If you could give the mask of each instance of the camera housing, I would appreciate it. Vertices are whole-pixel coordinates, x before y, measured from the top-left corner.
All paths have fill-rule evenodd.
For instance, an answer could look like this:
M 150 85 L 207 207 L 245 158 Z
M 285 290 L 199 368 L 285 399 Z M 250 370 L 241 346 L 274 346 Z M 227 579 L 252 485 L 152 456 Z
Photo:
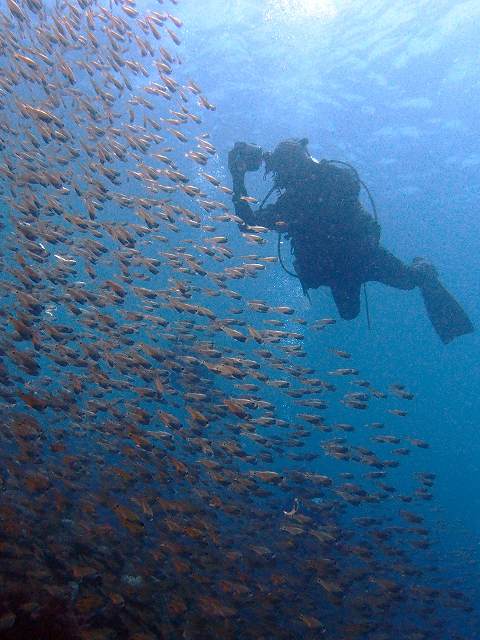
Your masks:
M 261 147 L 255 144 L 243 142 L 236 142 L 233 149 L 230 153 L 229 164 L 231 165 L 231 169 L 247 171 L 251 172 L 256 171 L 260 168 L 263 160 L 263 151 Z

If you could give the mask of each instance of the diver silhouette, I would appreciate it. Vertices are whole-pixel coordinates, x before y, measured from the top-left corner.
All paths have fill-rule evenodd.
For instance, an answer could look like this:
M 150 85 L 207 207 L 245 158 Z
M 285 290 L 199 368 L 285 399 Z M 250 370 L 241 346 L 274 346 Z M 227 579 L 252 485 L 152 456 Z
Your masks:
M 362 283 L 374 281 L 402 290 L 420 289 L 429 319 L 443 343 L 448 343 L 456 337 L 472 332 L 474 328 L 469 318 L 459 304 L 440 282 L 436 269 L 423 258 L 415 258 L 409 267 L 379 244 L 381 229 L 377 220 L 362 207 L 359 198 L 362 183 L 356 171 L 348 164 L 325 160 L 317 161 L 307 150 L 308 139 L 304 138 L 283 140 L 272 153 L 263 151 L 259 146 L 238 141 L 228 155 L 228 164 L 233 180 L 233 202 L 237 216 L 243 221 L 241 228 L 258 225 L 287 234 L 291 242 L 295 271 L 305 294 L 310 290 L 326 285 L 330 288 L 340 316 L 348 320 L 354 319 L 360 312 L 360 295 Z M 274 185 L 258 210 L 252 210 L 245 185 L 245 172 L 258 170 L 264 161 L 266 174 L 273 173 Z M 274 204 L 262 206 L 275 189 L 280 195 Z

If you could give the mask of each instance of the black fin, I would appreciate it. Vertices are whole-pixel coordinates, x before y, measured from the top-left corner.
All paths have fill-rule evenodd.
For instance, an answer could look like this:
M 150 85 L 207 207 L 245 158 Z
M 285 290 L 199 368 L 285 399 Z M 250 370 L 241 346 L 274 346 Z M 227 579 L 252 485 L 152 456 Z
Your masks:
M 420 288 L 427 312 L 430 320 L 436 332 L 444 344 L 447 344 L 457 337 L 473 332 L 474 328 L 472 323 L 466 313 L 455 299 L 436 278 L 427 280 Z

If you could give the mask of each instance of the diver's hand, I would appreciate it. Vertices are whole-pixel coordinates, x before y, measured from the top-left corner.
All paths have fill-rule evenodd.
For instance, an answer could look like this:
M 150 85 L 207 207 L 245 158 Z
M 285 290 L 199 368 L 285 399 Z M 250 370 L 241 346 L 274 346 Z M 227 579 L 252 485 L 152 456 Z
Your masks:
M 247 170 L 247 165 L 243 157 L 246 145 L 246 143 L 236 142 L 234 146 L 230 151 L 228 155 L 228 166 L 229 170 L 233 177 L 243 177 Z

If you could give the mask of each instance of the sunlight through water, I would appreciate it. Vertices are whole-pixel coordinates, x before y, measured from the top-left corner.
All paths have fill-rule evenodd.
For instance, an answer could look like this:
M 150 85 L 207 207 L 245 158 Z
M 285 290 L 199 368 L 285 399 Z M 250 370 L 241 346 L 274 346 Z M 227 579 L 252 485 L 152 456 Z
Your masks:
M 332 0 L 269 0 L 266 12 L 266 20 L 290 19 L 296 19 L 309 18 L 320 19 L 323 21 L 335 18 L 338 14 L 337 4 Z

